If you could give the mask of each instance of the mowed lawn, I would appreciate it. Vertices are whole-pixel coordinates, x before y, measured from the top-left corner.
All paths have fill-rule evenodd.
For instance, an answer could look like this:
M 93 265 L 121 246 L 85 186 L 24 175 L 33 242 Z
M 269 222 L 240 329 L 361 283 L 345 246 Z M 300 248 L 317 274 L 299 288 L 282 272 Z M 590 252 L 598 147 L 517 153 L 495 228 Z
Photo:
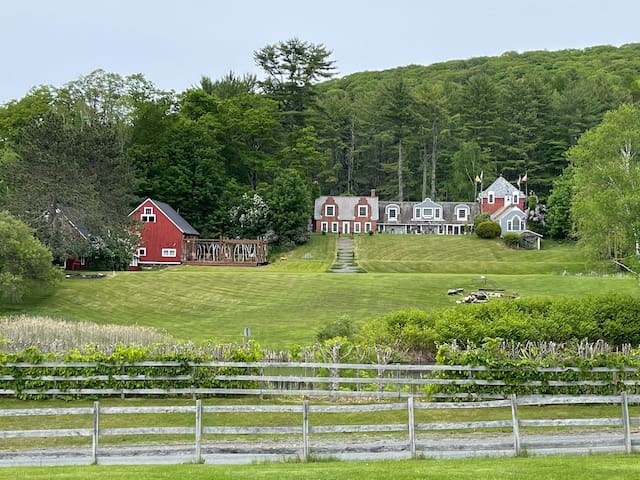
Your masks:
M 356 242 L 358 261 L 370 272 L 363 274 L 325 274 L 334 259 L 336 237 L 317 235 L 310 244 L 279 256 L 273 264 L 261 268 L 197 267 L 180 266 L 151 271 L 117 272 L 99 280 L 65 279 L 57 292 L 49 298 L 16 306 L 0 306 L 0 316 L 24 313 L 107 324 L 136 324 L 164 330 L 182 340 L 240 341 L 245 327 L 250 327 L 252 335 L 261 345 L 272 348 L 312 342 L 320 327 L 344 315 L 358 322 L 401 309 L 418 308 L 427 310 L 455 305 L 457 297 L 447 296 L 447 289 L 458 288 L 470 291 L 483 287 L 503 288 L 507 293 L 515 292 L 522 297 L 624 293 L 636 295 L 640 292 L 637 279 L 629 277 L 594 275 L 589 272 L 604 271 L 604 266 L 591 265 L 574 246 L 550 244 L 552 248 L 539 251 L 511 251 L 499 246 L 493 241 L 482 241 L 472 237 L 403 236 L 379 235 L 359 237 Z
M 598 455 L 594 456 L 556 456 L 521 458 L 483 458 L 459 460 L 430 460 L 367 462 L 326 462 L 303 464 L 202 465 L 160 465 L 59 467 L 3 468 L 0 472 L 8 478 L 19 478 L 23 480 L 42 480 L 56 478 L 70 480 L 87 480 L 113 478 L 124 480 L 169 479 L 189 479 L 193 480 L 226 479 L 274 480 L 278 479 L 323 480 L 343 479 L 358 480 L 386 480 L 390 478 L 397 480 L 421 479 L 496 480 L 560 480 L 569 479 L 614 480 L 640 478 L 640 463 L 636 455 Z

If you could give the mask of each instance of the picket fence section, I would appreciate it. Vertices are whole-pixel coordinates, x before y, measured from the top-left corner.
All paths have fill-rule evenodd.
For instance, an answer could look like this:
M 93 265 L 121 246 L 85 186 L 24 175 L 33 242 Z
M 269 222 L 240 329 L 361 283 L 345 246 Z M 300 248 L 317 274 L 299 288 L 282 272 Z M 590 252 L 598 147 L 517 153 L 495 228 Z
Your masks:
M 283 395 L 394 398 L 425 398 L 427 386 L 450 386 L 486 387 L 480 398 L 493 399 L 505 398 L 503 394 L 487 392 L 486 389 L 515 386 L 503 380 L 486 378 L 491 370 L 481 366 L 420 365 L 392 364 L 350 364 L 315 362 L 216 362 L 199 363 L 161 362 L 137 362 L 112 365 L 93 362 L 73 363 L 0 363 L 0 374 L 0 396 L 134 396 L 190 395 L 196 397 L 211 395 Z M 591 387 L 595 388 L 613 386 L 616 394 L 623 390 L 635 392 L 640 384 L 637 368 L 609 368 L 601 367 L 588 370 L 595 378 L 583 380 L 533 380 L 517 383 L 518 388 L 534 388 L 543 386 L 551 388 Z M 541 376 L 584 371 L 574 367 L 537 368 Z M 431 393 L 431 399 L 447 399 L 471 396 L 467 394 Z M 83 374 L 99 367 L 117 369 L 118 373 L 102 374 Z M 127 373 L 146 368 L 151 374 Z M 201 384 L 213 381 L 220 386 L 210 387 Z M 47 369 L 56 369 L 57 375 L 45 374 Z M 456 378 L 446 378 L 446 372 L 454 373 Z M 156 386 L 163 383 L 167 385 L 177 384 L 181 387 Z M 166 373 L 172 369 L 183 372 L 179 374 Z M 16 381 L 22 382 L 22 387 L 16 388 Z M 479 373 L 485 378 L 476 378 Z
M 632 426 L 640 424 L 640 418 L 632 418 L 629 414 L 629 404 L 640 404 L 640 395 L 629 395 L 623 393 L 618 396 L 521 396 L 511 395 L 508 399 L 479 402 L 421 402 L 410 396 L 405 402 L 361 404 L 312 404 L 306 399 L 299 404 L 289 405 L 204 405 L 202 400 L 198 399 L 193 406 L 102 407 L 97 400 L 92 407 L 72 408 L 0 409 L 0 417 L 55 416 L 59 418 L 70 415 L 92 416 L 91 428 L 0 430 L 0 436 L 3 440 L 23 438 L 86 437 L 91 439 L 90 463 L 100 463 L 100 440 L 109 436 L 193 435 L 194 440 L 191 460 L 196 463 L 203 460 L 203 444 L 214 443 L 217 435 L 234 436 L 254 435 L 264 439 L 275 434 L 300 437 L 299 457 L 306 461 L 313 452 L 310 446 L 310 437 L 333 434 L 336 454 L 341 452 L 341 435 L 354 433 L 379 434 L 393 432 L 403 432 L 407 434 L 402 450 L 407 452 L 407 456 L 429 455 L 429 444 L 421 442 L 418 433 L 432 433 L 440 431 L 470 431 L 511 428 L 512 436 L 511 455 L 520 455 L 529 448 L 522 440 L 521 428 L 547 427 L 589 427 L 593 429 L 602 427 L 622 429 L 619 445 L 610 445 L 621 452 L 633 453 Z M 518 414 L 518 406 L 529 405 L 569 405 L 574 404 L 609 404 L 621 406 L 621 416 L 612 418 L 540 419 L 521 419 Z M 416 423 L 416 411 L 439 409 L 479 409 L 500 407 L 510 409 L 511 419 L 476 422 Z M 102 417 L 108 415 L 172 414 L 183 413 L 194 415 L 193 427 L 148 427 L 102 428 L 101 423 Z M 265 412 L 292 413 L 298 415 L 301 422 L 287 426 L 221 426 L 207 425 L 203 420 L 204 414 L 217 413 L 241 413 L 243 417 Z M 374 423 L 370 424 L 314 425 L 312 421 L 313 414 L 322 413 L 351 414 L 358 412 L 371 412 L 369 418 L 375 422 L 379 413 L 394 410 L 403 410 L 407 413 L 406 422 L 395 424 Z M 597 434 L 595 442 L 604 443 L 603 437 Z M 560 450 L 566 446 L 556 441 L 555 447 Z M 269 441 L 258 444 L 266 445 Z

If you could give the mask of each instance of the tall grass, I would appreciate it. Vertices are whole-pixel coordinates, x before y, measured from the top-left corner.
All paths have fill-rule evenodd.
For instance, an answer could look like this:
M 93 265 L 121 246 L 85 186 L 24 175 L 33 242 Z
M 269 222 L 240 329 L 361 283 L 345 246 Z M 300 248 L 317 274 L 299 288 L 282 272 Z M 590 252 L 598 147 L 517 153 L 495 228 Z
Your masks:
M 0 319 L 0 349 L 7 353 L 15 353 L 30 347 L 37 347 L 40 351 L 49 353 L 61 353 L 69 351 L 75 348 L 82 350 L 90 345 L 108 354 L 112 353 L 116 345 L 151 347 L 155 345 L 176 343 L 175 339 L 168 334 L 149 327 L 144 327 L 133 325 L 101 325 L 82 321 L 78 322 L 57 320 L 52 318 L 21 315 Z

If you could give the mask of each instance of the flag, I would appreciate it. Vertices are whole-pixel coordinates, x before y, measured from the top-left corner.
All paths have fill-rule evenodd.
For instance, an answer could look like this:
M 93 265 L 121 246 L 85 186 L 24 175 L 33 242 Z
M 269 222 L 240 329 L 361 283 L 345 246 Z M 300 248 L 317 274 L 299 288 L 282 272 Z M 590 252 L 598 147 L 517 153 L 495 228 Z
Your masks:
M 527 175 L 525 172 L 525 174 L 521 179 L 522 182 L 527 182 Z
M 479 175 L 476 175 L 475 179 L 475 183 L 481 183 L 481 179 Z
M 520 186 L 522 178 L 523 177 L 519 176 L 517 181 L 517 185 L 519 189 L 520 187 Z

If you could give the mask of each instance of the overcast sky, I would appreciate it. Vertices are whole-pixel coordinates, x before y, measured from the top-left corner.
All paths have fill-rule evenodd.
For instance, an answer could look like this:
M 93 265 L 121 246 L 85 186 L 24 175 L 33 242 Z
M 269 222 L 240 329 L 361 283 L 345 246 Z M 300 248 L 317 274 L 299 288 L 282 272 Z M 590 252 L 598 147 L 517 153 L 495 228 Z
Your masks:
M 44 84 L 58 86 L 98 69 L 125 75 L 141 73 L 161 89 L 180 91 L 198 83 L 203 74 L 217 80 L 230 71 L 237 74 L 260 73 L 253 61 L 253 52 L 261 47 L 294 37 L 314 43 L 321 43 L 331 50 L 340 76 L 360 71 L 386 69 L 412 64 L 426 65 L 447 60 L 498 55 L 506 51 L 555 50 L 603 45 L 619 45 L 640 41 L 640 0 L 419 0 L 262 0 L 2 0 L 0 11 L 0 104 L 23 97 L 31 87 Z

